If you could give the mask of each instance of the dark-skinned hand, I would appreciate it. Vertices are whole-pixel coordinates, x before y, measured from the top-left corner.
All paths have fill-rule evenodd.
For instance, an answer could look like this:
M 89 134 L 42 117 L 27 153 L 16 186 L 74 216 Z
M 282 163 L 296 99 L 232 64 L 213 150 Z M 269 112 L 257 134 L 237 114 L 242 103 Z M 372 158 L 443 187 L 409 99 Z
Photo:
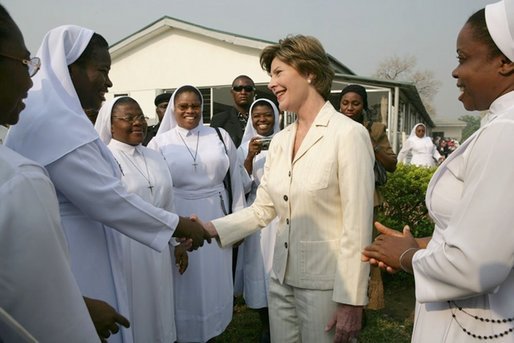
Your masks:
M 204 245 L 204 240 L 211 244 L 211 238 L 209 234 L 203 227 L 200 223 L 191 220 L 191 219 L 184 217 L 179 217 L 179 222 L 177 226 L 173 235 L 174 237 L 185 238 L 190 238 L 192 241 L 192 250 L 195 250 Z
M 93 323 L 101 341 L 106 343 L 108 337 L 119 332 L 119 324 L 127 328 L 130 327 L 130 323 L 127 318 L 118 313 L 114 308 L 107 303 L 101 300 L 91 298 L 83 297 Z

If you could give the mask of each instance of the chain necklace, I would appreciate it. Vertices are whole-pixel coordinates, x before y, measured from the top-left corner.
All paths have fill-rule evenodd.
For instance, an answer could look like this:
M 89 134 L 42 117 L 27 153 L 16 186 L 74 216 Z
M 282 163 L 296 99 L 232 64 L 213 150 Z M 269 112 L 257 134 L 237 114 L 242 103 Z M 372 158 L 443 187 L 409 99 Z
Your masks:
M 198 164 L 196 161 L 198 152 L 199 140 L 199 130 L 197 133 L 197 139 L 195 151 L 195 152 L 194 156 L 192 152 L 189 148 L 189 147 L 180 133 L 180 132 L 177 131 L 177 132 L 183 143 L 187 149 L 193 160 L 192 166 L 193 166 L 195 173 L 198 165 Z
M 140 152 L 143 158 L 147 175 L 145 175 L 142 171 L 132 159 L 124 152 L 120 150 L 120 154 L 121 152 L 126 158 L 146 180 L 148 184 L 148 188 L 153 196 L 153 191 L 154 185 L 151 184 L 149 171 L 148 168 L 145 156 L 143 152 Z

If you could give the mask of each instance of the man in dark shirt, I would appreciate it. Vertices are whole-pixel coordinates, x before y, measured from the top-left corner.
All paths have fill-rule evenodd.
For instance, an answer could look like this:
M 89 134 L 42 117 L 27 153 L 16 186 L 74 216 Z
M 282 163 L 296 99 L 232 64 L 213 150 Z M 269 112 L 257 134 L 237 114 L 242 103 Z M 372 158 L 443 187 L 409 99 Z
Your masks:
M 221 127 L 227 131 L 232 139 L 237 148 L 240 145 L 249 115 L 248 113 L 255 96 L 255 85 L 252 79 L 245 75 L 240 75 L 233 80 L 231 92 L 234 100 L 234 107 L 226 111 L 215 114 L 211 120 L 210 127 Z
M 156 135 L 168 104 L 171 97 L 172 93 L 164 93 L 157 95 L 154 101 L 156 108 L 155 110 L 158 118 L 158 124 L 148 127 L 146 136 L 142 144 L 146 146 L 152 138 Z

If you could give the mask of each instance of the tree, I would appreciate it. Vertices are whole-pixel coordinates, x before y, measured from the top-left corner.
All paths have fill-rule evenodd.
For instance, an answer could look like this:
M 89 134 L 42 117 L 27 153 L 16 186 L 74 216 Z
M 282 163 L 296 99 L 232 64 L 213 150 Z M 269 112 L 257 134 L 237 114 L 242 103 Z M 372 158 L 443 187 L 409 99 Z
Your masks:
M 380 79 L 389 80 L 393 80 L 411 82 L 415 85 L 422 100 L 426 108 L 429 113 L 435 113 L 434 107 L 432 103 L 435 96 L 441 84 L 441 82 L 435 79 L 434 71 L 428 70 L 416 70 L 416 57 L 408 55 L 407 56 L 401 57 L 395 56 L 387 58 L 379 64 L 378 68 L 373 76 Z
M 461 141 L 463 142 L 477 130 L 480 128 L 480 123 L 481 119 L 480 116 L 476 115 L 464 115 L 458 118 L 458 119 L 466 123 L 466 125 L 462 131 L 462 136 Z

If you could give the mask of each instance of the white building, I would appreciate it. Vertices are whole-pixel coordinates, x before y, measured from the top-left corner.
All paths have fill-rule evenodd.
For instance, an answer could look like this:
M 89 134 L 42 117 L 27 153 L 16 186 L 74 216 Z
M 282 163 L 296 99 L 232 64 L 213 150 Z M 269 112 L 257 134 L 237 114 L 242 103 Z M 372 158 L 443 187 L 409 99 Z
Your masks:
M 168 17 L 164 17 L 111 46 L 110 51 L 112 59 L 110 77 L 114 85 L 107 96 L 129 95 L 138 101 L 144 113 L 151 118 L 150 123 L 156 122 L 153 100 L 155 96 L 163 92 L 170 92 L 180 85 L 189 84 L 199 87 L 204 97 L 204 122 L 208 123 L 212 115 L 233 104 L 229 90 L 234 77 L 242 74 L 247 75 L 253 79 L 257 86 L 256 97 L 275 98 L 266 87 L 270 77 L 260 68 L 259 57 L 263 48 L 275 43 L 210 29 Z M 434 125 L 424 107 L 414 86 L 409 83 L 384 81 L 356 76 L 350 69 L 329 55 L 330 62 L 337 74 L 333 84 L 333 104 L 338 109 L 337 101 L 340 90 L 349 83 L 359 83 L 367 88 L 370 106 L 375 108 L 380 118 L 389 128 L 389 137 L 394 149 L 398 151 L 405 135 L 416 122 L 424 122 L 430 130 Z M 286 114 L 284 117 L 287 124 L 294 119 L 294 114 Z

